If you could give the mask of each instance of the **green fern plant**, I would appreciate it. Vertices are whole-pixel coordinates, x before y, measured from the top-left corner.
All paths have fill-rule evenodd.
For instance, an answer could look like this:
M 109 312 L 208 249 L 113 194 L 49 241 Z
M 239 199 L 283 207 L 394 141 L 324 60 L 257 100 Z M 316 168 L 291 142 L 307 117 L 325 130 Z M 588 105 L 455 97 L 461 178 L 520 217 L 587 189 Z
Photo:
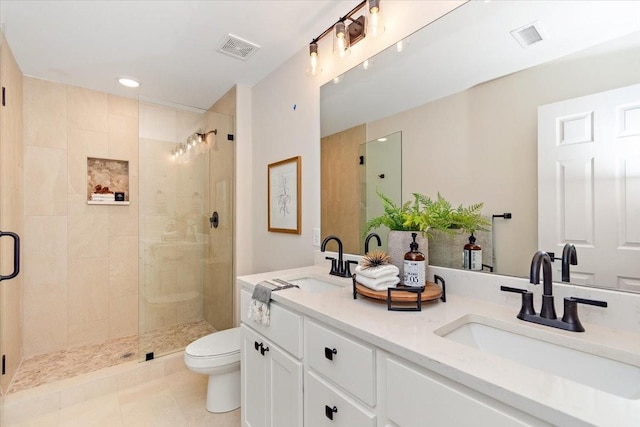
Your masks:
M 382 226 L 395 231 L 418 231 L 430 236 L 433 229 L 449 233 L 454 233 L 460 230 L 470 233 L 481 230 L 486 231 L 490 226 L 490 222 L 480 214 L 484 203 L 477 203 L 464 208 L 461 204 L 455 209 L 439 192 L 436 199 L 432 199 L 420 193 L 413 193 L 414 200 L 397 206 L 390 198 L 381 193 L 377 192 L 382 201 L 384 212 L 383 214 L 368 221 L 364 227 L 363 236 L 372 230 Z

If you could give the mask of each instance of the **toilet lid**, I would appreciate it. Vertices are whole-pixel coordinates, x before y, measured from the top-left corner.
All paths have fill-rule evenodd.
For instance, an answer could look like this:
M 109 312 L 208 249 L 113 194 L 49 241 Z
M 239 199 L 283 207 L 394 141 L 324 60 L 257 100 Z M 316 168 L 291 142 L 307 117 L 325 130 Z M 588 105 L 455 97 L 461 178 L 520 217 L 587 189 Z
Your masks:
M 241 341 L 240 328 L 238 327 L 213 333 L 209 335 L 200 338 L 190 344 L 186 347 L 185 352 L 192 356 L 201 357 L 214 357 L 227 355 L 233 353 L 237 353 L 240 351 Z

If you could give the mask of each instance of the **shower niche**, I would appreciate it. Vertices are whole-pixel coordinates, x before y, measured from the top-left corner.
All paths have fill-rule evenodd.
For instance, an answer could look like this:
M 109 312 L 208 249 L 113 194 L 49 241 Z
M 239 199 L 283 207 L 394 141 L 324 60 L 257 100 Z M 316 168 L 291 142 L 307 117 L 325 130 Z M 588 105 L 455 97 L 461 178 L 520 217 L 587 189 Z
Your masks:
M 97 158 L 87 157 L 87 204 L 96 205 L 129 205 L 129 162 L 125 160 L 121 160 Z

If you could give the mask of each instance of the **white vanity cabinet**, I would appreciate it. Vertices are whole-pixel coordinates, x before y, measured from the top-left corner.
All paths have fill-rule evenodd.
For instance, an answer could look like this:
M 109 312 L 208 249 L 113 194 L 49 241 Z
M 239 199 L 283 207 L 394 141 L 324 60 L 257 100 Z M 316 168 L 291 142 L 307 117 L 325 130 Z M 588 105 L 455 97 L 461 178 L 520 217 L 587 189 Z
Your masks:
M 484 425 L 491 426 L 549 426 L 549 424 L 495 399 L 398 356 L 390 349 L 381 349 L 359 338 L 315 318 L 309 314 L 302 314 L 276 302 L 271 302 L 271 321 L 268 327 L 249 320 L 247 315 L 251 294 L 243 289 L 241 295 L 242 341 L 241 356 L 242 400 L 241 417 L 243 427 L 414 427 Z M 405 350 L 398 348 L 400 354 Z
M 495 427 L 532 426 L 550 426 L 550 425 L 478 392 L 404 360 L 384 354 L 380 356 L 381 370 L 385 385 L 381 391 L 387 424 L 383 426 L 412 427 L 439 426 L 459 426 L 482 425 Z
M 271 303 L 271 324 L 267 326 L 258 324 L 247 318 L 250 295 L 244 290 L 241 295 L 242 320 L 241 369 L 242 395 L 241 413 L 242 425 L 246 427 L 299 427 L 303 425 L 303 365 L 301 360 L 302 354 L 302 316 L 275 304 Z
M 375 410 L 376 400 L 375 349 L 341 332 L 305 317 L 304 343 L 305 347 L 305 427 L 314 427 L 334 426 L 343 427 L 375 427 L 377 422 Z

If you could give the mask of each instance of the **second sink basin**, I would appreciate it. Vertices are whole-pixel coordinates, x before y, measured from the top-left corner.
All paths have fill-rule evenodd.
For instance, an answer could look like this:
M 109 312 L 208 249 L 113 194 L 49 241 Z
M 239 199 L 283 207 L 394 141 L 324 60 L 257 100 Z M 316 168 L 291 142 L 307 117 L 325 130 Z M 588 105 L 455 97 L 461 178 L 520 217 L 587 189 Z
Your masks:
M 599 351 L 594 347 L 593 352 L 586 351 L 547 341 L 541 336 L 535 337 L 529 336 L 521 331 L 510 331 L 502 328 L 489 318 L 469 315 L 434 332 L 445 338 L 506 359 L 561 377 L 628 399 L 640 399 L 640 367 L 594 353 L 606 352 L 610 356 L 616 352 L 605 347 Z M 541 331 L 535 330 L 538 335 Z

